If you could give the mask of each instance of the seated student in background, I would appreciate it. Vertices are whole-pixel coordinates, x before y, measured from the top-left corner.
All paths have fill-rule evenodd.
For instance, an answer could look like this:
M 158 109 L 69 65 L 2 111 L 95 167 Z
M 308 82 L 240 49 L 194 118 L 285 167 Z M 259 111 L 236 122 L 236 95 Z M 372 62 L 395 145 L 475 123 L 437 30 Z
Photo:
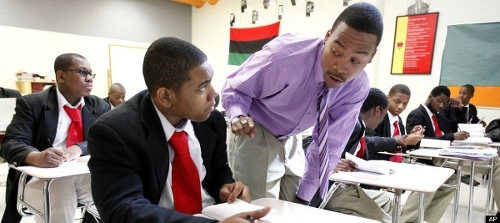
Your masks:
M 226 126 L 223 116 L 214 109 L 214 99 L 217 94 L 211 84 L 213 69 L 205 54 L 193 44 L 172 37 L 156 39 L 151 45 L 144 56 L 143 69 L 144 79 L 148 89 L 137 94 L 120 106 L 104 115 L 89 130 L 89 149 L 91 156 L 89 163 L 91 174 L 94 200 L 101 217 L 106 222 L 163 222 L 215 222 L 209 219 L 191 216 L 201 212 L 202 208 L 217 203 L 233 201 L 237 198 L 250 202 L 250 194 L 247 186 L 240 182 L 234 182 L 231 171 L 227 164 L 226 147 Z M 257 219 L 268 213 L 269 209 L 262 209 L 257 211 L 234 216 L 222 222 L 243 222 L 248 214 Z
M 18 90 L 6 88 L 0 87 L 0 98 L 18 98 L 22 96 Z
M 324 209 L 331 210 L 342 213 L 355 215 L 376 220 L 382 222 L 391 222 L 392 200 L 393 195 L 379 190 L 374 190 L 364 189 L 357 185 L 340 186 L 334 193 Z M 348 152 L 361 158 L 366 159 L 368 158 L 369 147 L 367 148 L 364 137 L 365 128 L 372 130 L 379 124 L 386 114 L 388 102 L 386 95 L 380 90 L 376 88 L 371 88 L 368 95 L 361 108 L 361 112 L 355 127 L 343 152 L 341 157 L 345 157 L 345 153 Z M 333 172 L 344 171 L 351 172 L 356 170 L 355 165 L 351 160 L 341 159 L 335 168 Z
M 108 97 L 104 98 L 104 100 L 110 104 L 111 108 L 112 109 L 119 105 L 125 101 L 125 96 L 126 92 L 124 87 L 122 84 L 118 83 L 112 83 L 108 91 Z
M 366 141 L 369 153 L 369 160 L 388 160 L 402 163 L 402 156 L 395 155 L 391 156 L 380 154 L 377 152 L 385 151 L 397 153 L 401 153 L 405 150 L 418 143 L 423 137 L 423 129 L 421 125 L 415 125 L 410 134 L 405 134 L 405 130 L 402 119 L 399 115 L 405 110 L 411 96 L 410 88 L 403 84 L 395 84 L 390 90 L 387 96 L 389 103 L 387 111 L 382 122 L 378 125 L 374 131 L 366 130 Z
M 437 112 L 443 109 L 446 104 L 449 103 L 450 91 L 446 86 L 437 86 L 430 93 L 425 103 L 409 113 L 407 120 L 407 131 L 417 125 L 425 127 L 424 138 L 430 138 L 448 140 L 462 140 L 470 136 L 467 132 L 463 131 L 453 133 L 451 130 L 451 123 Z M 424 199 L 425 215 L 424 220 L 431 223 L 439 221 L 447 207 L 453 198 L 455 190 L 451 188 L 441 187 L 436 192 L 430 193 L 425 193 Z M 418 217 L 419 194 L 412 192 L 408 198 L 402 210 L 400 218 L 400 222 L 416 222 Z M 441 166 L 443 159 L 433 159 L 431 163 L 427 162 L 426 164 Z M 456 182 L 456 178 L 453 174 L 445 183 L 447 184 Z
M 447 104 L 444 108 L 440 113 L 449 120 L 452 124 L 452 131 L 456 132 L 459 129 L 457 128 L 459 123 L 479 123 L 484 125 L 482 126 L 486 126 L 486 123 L 477 117 L 477 109 L 473 104 L 469 103 L 471 98 L 474 96 L 474 92 L 475 90 L 473 86 L 469 84 L 461 86 L 458 97 L 453 99 L 452 103 Z
M 56 76 L 57 85 L 41 92 L 27 95 L 17 99 L 14 118 L 7 128 L 0 152 L 1 156 L 8 162 L 17 166 L 30 165 L 40 167 L 57 167 L 65 161 L 72 160 L 82 155 L 87 155 L 87 144 L 86 137 L 89 128 L 99 116 L 110 109 L 109 105 L 101 99 L 90 94 L 95 74 L 93 74 L 89 63 L 84 57 L 78 54 L 68 53 L 57 57 L 54 64 L 54 69 Z M 51 222 L 73 222 L 77 203 L 87 204 L 92 201 L 89 174 L 53 180 L 51 187 L 52 194 L 50 198 L 51 214 Z M 2 222 L 19 222 L 21 218 L 16 209 L 19 172 L 11 168 L 8 174 L 6 194 L 7 205 Z M 25 200 L 43 213 L 42 192 L 44 181 L 33 177 L 27 184 Z M 34 221 L 39 222 L 44 220 L 37 216 Z

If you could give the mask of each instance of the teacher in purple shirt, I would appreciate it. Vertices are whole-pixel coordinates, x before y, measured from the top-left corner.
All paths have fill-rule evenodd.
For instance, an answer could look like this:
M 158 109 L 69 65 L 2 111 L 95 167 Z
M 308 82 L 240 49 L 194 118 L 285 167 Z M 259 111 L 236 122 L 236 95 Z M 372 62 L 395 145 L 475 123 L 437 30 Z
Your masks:
M 285 34 L 277 37 L 252 56 L 237 70 L 228 76 L 222 91 L 222 104 L 231 123 L 231 131 L 228 143 L 228 160 L 235 179 L 248 185 L 253 199 L 268 197 L 301 202 L 308 204 L 315 195 L 323 199 L 328 189 L 328 177 L 337 163 L 357 120 L 360 108 L 369 91 L 369 81 L 363 69 L 372 61 L 381 38 L 383 29 L 382 16 L 376 7 L 368 3 L 356 3 L 346 8 L 338 17 L 324 38 L 313 38 L 295 34 Z M 308 148 L 305 158 L 296 135 L 313 126 L 313 141 Z

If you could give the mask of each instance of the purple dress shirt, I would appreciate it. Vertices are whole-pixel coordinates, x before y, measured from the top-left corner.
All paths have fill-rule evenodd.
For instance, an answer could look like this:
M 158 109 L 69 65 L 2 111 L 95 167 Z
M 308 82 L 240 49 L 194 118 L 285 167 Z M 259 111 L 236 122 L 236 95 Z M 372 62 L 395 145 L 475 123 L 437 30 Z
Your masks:
M 276 38 L 264 46 L 262 50 L 254 54 L 233 73 L 228 76 L 222 91 L 222 104 L 229 119 L 242 115 L 249 116 L 261 124 L 279 139 L 283 139 L 297 134 L 316 124 L 318 116 L 317 105 L 318 95 L 324 82 L 322 64 L 323 39 L 307 37 L 299 34 L 285 34 Z M 328 172 L 331 172 L 336 165 L 356 123 L 361 106 L 369 91 L 369 83 L 366 73 L 363 71 L 354 79 L 337 88 L 331 88 L 328 93 L 329 101 L 329 128 L 328 149 L 329 161 Z M 319 187 L 320 167 L 320 162 L 318 145 L 317 126 L 313 132 L 313 141 L 307 149 L 305 174 L 299 186 L 297 195 L 302 199 L 310 201 Z

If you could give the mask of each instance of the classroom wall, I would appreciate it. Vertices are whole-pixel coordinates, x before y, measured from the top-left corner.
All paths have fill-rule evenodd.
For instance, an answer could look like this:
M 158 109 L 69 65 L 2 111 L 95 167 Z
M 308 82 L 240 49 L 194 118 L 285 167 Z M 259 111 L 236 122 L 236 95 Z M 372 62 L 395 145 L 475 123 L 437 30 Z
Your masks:
M 0 87 L 15 88 L 15 73 L 21 70 L 31 73 L 37 73 L 55 79 L 53 68 L 54 59 L 60 54 L 70 52 L 80 53 L 88 59 L 93 70 L 97 75 L 94 81 L 94 87 L 92 94 L 102 97 L 106 96 L 108 84 L 107 77 L 109 66 L 108 44 L 131 46 L 148 47 L 151 42 L 162 36 L 175 36 L 189 41 L 191 37 L 191 6 L 168 1 L 150 0 L 92 0 L 78 1 L 56 0 L 24 0 L 20 1 L 8 0 L 0 0 Z
M 237 68 L 227 64 L 229 44 L 229 13 L 235 13 L 236 17 L 235 27 L 248 27 L 264 25 L 277 21 L 277 4 L 284 4 L 285 12 L 281 24 L 280 33 L 293 32 L 305 33 L 312 36 L 323 37 L 337 16 L 344 8 L 341 0 L 314 0 L 314 11 L 309 18 L 305 16 L 305 0 L 297 0 L 297 6 L 291 6 L 290 1 L 286 0 L 271 1 L 270 9 L 264 9 L 261 0 L 247 0 L 248 7 L 243 14 L 240 10 L 240 1 L 220 1 L 215 7 L 211 6 L 200 9 L 192 8 L 192 42 L 206 52 L 215 69 L 214 85 L 220 91 L 226 76 Z M 377 87 L 387 92 L 393 84 L 404 83 L 412 89 L 412 97 L 406 111 L 402 115 L 404 120 L 409 112 L 425 101 L 432 88 L 439 84 L 442 54 L 445 42 L 447 25 L 500 21 L 500 1 L 494 0 L 475 1 L 461 0 L 434 0 L 430 2 L 430 12 L 439 12 L 439 16 L 433 60 L 432 71 L 431 75 L 390 75 L 396 16 L 405 15 L 408 7 L 413 1 L 391 0 L 367 1 L 377 6 L 383 15 L 384 19 L 384 34 L 373 62 L 367 66 L 366 70 L 369 74 L 370 82 L 373 87 Z M 479 108 L 479 114 L 480 118 L 484 116 L 487 122 L 496 118 L 500 118 L 500 110 L 492 108 Z M 255 25 L 251 25 L 251 16 L 253 8 L 259 11 L 259 19 Z M 350 0 L 349 4 L 360 1 Z

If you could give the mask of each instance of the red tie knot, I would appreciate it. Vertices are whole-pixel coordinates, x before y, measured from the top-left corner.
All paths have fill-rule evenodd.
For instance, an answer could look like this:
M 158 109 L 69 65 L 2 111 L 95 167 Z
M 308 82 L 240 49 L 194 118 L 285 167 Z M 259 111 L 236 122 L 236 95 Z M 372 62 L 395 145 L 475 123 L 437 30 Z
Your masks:
M 70 118 L 73 122 L 81 122 L 81 104 L 76 108 L 70 108 L 69 106 L 65 105 L 63 107 L 66 112 Z
M 189 155 L 189 151 L 187 134 L 185 131 L 181 131 L 179 132 L 175 131 L 173 135 L 171 137 L 169 141 L 170 146 L 172 147 L 175 152 L 176 156 L 179 155 Z

